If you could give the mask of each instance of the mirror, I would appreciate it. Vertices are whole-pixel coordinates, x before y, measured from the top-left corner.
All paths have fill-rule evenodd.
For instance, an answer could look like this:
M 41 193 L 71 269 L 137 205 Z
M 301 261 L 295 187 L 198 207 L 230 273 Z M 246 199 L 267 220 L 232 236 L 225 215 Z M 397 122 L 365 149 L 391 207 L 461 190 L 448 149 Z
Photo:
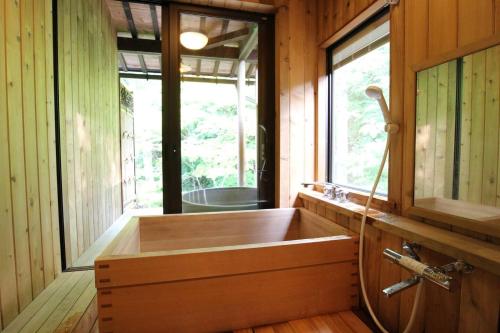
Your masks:
M 500 221 L 500 102 L 500 44 L 488 49 L 477 52 L 422 71 L 417 73 L 414 201 L 414 206 L 477 221 Z

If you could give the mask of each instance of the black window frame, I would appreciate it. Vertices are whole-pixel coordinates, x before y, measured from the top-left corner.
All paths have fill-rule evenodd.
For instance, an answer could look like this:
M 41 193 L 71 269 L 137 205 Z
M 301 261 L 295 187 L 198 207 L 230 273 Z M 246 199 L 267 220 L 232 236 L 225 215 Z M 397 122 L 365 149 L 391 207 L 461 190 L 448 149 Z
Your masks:
M 390 21 L 390 7 L 383 7 L 381 9 L 326 49 L 327 88 L 327 97 L 326 132 L 326 137 L 327 141 L 326 148 L 326 171 L 325 173 L 326 177 L 325 181 L 346 189 L 351 189 L 357 192 L 368 193 L 369 191 L 344 184 L 336 184 L 333 180 L 332 169 L 333 171 L 333 137 L 334 133 L 333 126 L 333 95 L 334 91 L 333 82 L 333 78 L 334 66 L 333 61 L 334 51 L 344 44 L 349 41 L 373 23 L 387 16 L 387 21 Z M 375 194 L 388 198 L 389 194 L 379 193 Z M 388 166 L 390 162 L 390 158 L 388 158 Z M 386 36 L 390 37 L 390 33 Z

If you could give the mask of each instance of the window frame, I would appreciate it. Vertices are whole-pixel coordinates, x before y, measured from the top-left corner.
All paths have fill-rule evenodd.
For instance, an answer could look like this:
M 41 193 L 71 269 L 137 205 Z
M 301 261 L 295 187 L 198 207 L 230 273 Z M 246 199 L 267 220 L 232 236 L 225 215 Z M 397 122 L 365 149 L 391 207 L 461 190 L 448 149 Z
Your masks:
M 326 132 L 325 177 L 326 182 L 332 183 L 341 188 L 346 190 L 349 194 L 349 198 L 353 201 L 361 204 L 365 203 L 369 195 L 369 191 L 344 184 L 338 184 L 333 182 L 333 144 L 334 140 L 333 119 L 333 96 L 334 92 L 333 81 L 333 76 L 334 66 L 333 62 L 334 50 L 353 38 L 354 38 L 361 32 L 378 21 L 382 21 L 382 24 L 386 22 L 391 25 L 390 11 L 388 7 L 383 7 L 330 46 L 326 48 L 326 61 L 327 91 L 326 95 L 327 99 L 326 106 Z M 388 181 L 387 194 L 375 193 L 374 198 L 375 208 L 380 208 L 384 210 L 392 210 L 396 205 L 389 199 L 391 195 L 391 188 L 390 184 L 391 180 L 391 153 L 389 153 L 388 162 Z M 392 49 L 390 52 L 389 71 L 392 75 Z M 389 28 L 389 34 L 384 37 L 391 44 L 391 33 Z M 389 91 L 391 92 L 392 84 L 390 77 Z

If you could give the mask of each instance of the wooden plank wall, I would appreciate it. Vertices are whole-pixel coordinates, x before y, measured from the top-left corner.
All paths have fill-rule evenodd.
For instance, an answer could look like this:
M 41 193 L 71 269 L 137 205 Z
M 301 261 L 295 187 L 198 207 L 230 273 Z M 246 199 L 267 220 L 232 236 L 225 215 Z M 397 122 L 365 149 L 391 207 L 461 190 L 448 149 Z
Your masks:
M 500 45 L 492 48 L 466 56 L 463 60 L 463 82 L 462 106 L 463 114 L 462 121 L 461 150 L 462 162 L 460 166 L 460 178 L 459 199 L 491 206 L 500 206 L 500 188 L 498 180 L 500 176 L 499 124 L 500 108 L 499 102 L 500 96 Z
M 443 333 L 450 332 L 486 332 L 491 333 L 498 332 L 499 309 L 500 303 L 500 277 L 484 271 L 477 269 L 471 274 L 461 276 L 455 275 L 458 280 L 458 289 L 451 293 L 430 283 L 426 283 L 419 312 L 413 332 L 438 332 Z M 409 277 L 408 273 L 388 261 L 383 259 L 382 252 L 385 248 L 390 248 L 402 254 L 402 238 L 393 235 L 367 225 L 365 237 L 365 277 L 369 298 L 372 306 L 385 327 L 391 332 L 403 332 L 409 317 L 414 296 L 415 288 L 410 289 L 388 299 L 381 294 L 381 290 L 391 285 Z M 332 206 L 328 206 L 315 202 L 302 199 L 300 205 L 313 212 L 355 232 L 359 232 L 360 226 L 360 220 L 335 210 Z M 418 254 L 424 262 L 434 265 L 443 265 L 455 260 L 423 247 Z
M 498 180 L 500 174 L 499 153 L 499 137 L 500 53 L 500 45 L 463 57 L 463 73 L 461 83 L 461 107 L 462 111 L 461 126 L 459 193 L 460 200 L 494 206 L 500 206 Z M 421 71 L 417 76 L 416 119 L 415 194 L 415 198 L 436 197 L 451 198 L 453 162 L 456 92 L 456 61 L 452 61 Z
M 405 13 L 404 24 L 405 48 L 400 57 L 404 58 L 404 81 L 392 83 L 404 85 L 404 103 L 405 123 L 404 142 L 405 147 L 413 147 L 414 143 L 416 88 L 416 82 L 413 67 L 422 64 L 429 63 L 434 65 L 467 52 L 471 53 L 492 44 L 500 35 L 500 0 L 480 0 L 476 1 L 454 0 L 439 1 L 423 0 L 403 0 L 399 6 L 403 8 Z M 479 119 L 476 111 L 484 114 L 486 96 L 484 92 L 485 82 L 480 85 L 476 85 L 476 89 L 482 90 L 464 109 L 465 119 L 469 119 L 473 109 L 478 121 L 469 122 L 464 126 L 463 130 L 471 129 L 473 133 L 477 131 L 478 136 L 485 132 L 483 118 Z M 411 206 L 413 201 L 413 177 L 404 177 L 402 185 L 402 205 L 404 210 Z M 484 157 L 484 152 L 480 150 L 470 154 L 468 150 L 464 150 L 462 157 L 463 164 L 480 168 Z M 402 174 L 412 174 L 414 160 L 413 149 L 404 149 L 403 153 L 404 159 Z M 482 181 L 490 182 L 481 173 L 474 182 L 475 201 L 479 202 L 482 195 Z M 485 66 L 484 55 L 477 55 L 474 59 L 479 66 Z M 470 95 L 472 87 L 465 85 L 464 90 L 464 95 Z M 471 188 L 461 190 L 462 195 L 472 198 L 468 193 Z M 470 61 L 463 70 L 469 71 Z M 477 126 L 476 131 L 470 126 Z M 493 146 L 487 148 L 493 150 Z
M 60 260 L 55 149 L 52 38 L 52 0 L 0 0 L 0 177 L 0 330 L 12 321 L 61 271 Z
M 276 160 L 279 164 L 276 180 L 276 202 L 278 207 L 291 207 L 295 202 L 301 182 L 314 180 L 315 167 L 315 110 L 317 83 L 316 84 L 317 55 L 316 40 L 310 36 L 316 36 L 316 1 L 288 0 L 276 0 L 275 4 L 277 8 L 276 19 L 276 86 L 280 88 L 276 90 L 276 122 L 279 126 L 276 137 L 277 146 L 276 153 Z
M 416 77 L 412 67 L 427 62 L 435 64 L 451 59 L 450 55 L 475 51 L 479 47 L 483 47 L 500 36 L 500 0 L 480 0 L 476 1 L 458 0 L 435 1 L 429 0 L 400 0 L 400 4 L 391 8 L 391 110 L 402 110 L 399 121 L 403 124 L 391 154 L 399 159 L 390 167 L 398 169 L 390 180 L 390 195 L 404 210 L 413 204 L 414 136 L 415 131 Z M 460 283 L 460 290 L 450 294 L 433 286 L 427 286 L 424 299 L 425 307 L 421 311 L 414 332 L 497 332 L 499 315 L 499 277 L 477 269 L 474 274 L 464 276 Z M 408 277 L 407 273 L 381 259 L 383 249 L 389 247 L 401 251 L 401 239 L 367 225 L 366 244 L 366 266 L 369 295 L 384 324 L 392 331 L 402 331 L 409 316 L 414 291 L 410 290 L 390 299 L 381 298 L 380 289 Z M 374 1 L 360 0 L 317 0 L 317 41 L 319 45 L 337 32 Z M 359 231 L 359 221 L 328 208 L 304 202 L 306 208 L 354 231 Z M 421 255 L 424 261 L 435 264 L 442 264 L 453 259 L 423 248 Z M 322 109 L 318 109 L 318 130 L 325 120 L 321 117 Z M 318 162 L 316 175 L 324 175 L 323 165 Z M 324 59 L 324 50 L 320 49 L 317 59 Z M 318 141 L 325 139 L 320 130 L 317 134 Z M 324 108 L 324 103 L 319 99 L 316 104 Z M 322 161 L 321 151 L 318 151 L 317 160 Z M 462 232 L 458 228 L 447 228 Z M 474 235 L 484 239 L 483 235 Z
M 417 77 L 417 99 L 415 169 L 415 198 L 436 197 L 452 198 L 453 171 L 455 136 L 456 84 L 457 61 L 452 61 L 420 72 Z
M 317 0 L 318 16 L 316 21 L 317 25 L 317 41 L 322 42 L 332 36 L 364 10 L 377 0 Z
M 69 267 L 122 213 L 121 194 L 119 86 L 117 59 L 116 36 L 105 1 L 96 0 L 82 1 L 58 0 L 58 11 L 59 91 L 61 125 L 60 128 L 62 165 L 66 254 Z

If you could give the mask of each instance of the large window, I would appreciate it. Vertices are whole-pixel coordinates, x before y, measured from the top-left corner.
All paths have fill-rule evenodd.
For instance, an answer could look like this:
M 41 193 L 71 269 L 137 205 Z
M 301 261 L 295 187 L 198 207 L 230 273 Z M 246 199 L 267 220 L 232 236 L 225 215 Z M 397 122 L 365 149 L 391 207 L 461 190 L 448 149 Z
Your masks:
M 332 47 L 329 54 L 330 59 L 331 87 L 329 96 L 330 102 L 330 112 L 329 129 L 330 137 L 328 165 L 328 180 L 338 185 L 362 191 L 370 191 L 380 164 L 384 150 L 386 137 L 382 113 L 377 102 L 367 97 L 365 93 L 366 88 L 371 85 L 379 86 L 383 90 L 385 98 L 389 102 L 390 47 L 389 42 L 389 27 L 388 14 L 379 16 L 344 40 Z M 383 195 L 387 195 L 388 185 L 387 164 L 376 192 Z

